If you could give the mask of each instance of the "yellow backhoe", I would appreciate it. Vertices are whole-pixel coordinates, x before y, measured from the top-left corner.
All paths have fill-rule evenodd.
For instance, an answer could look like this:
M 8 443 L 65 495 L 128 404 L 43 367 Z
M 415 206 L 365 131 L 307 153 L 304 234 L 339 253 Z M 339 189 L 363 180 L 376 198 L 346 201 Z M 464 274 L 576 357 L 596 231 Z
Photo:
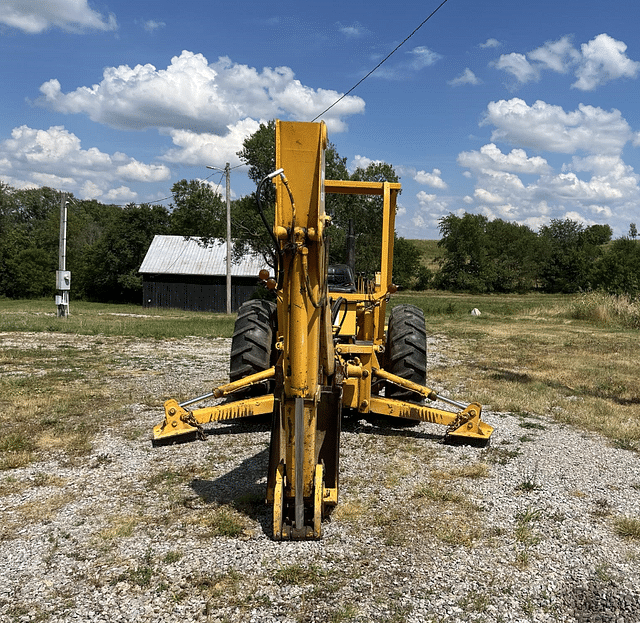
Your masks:
M 448 438 L 486 444 L 493 428 L 481 420 L 481 405 L 455 402 L 426 387 L 426 336 L 423 312 L 415 306 L 399 305 L 391 309 L 387 328 L 385 324 L 387 302 L 396 289 L 392 282 L 394 226 L 399 183 L 325 180 L 324 153 L 328 141 L 325 123 L 276 122 L 276 170 L 260 183 L 276 183 L 275 223 L 269 229 L 276 250 L 277 266 L 274 278 L 266 270 L 260 274 L 267 287 L 275 292 L 276 304 L 267 300 L 249 300 L 238 312 L 231 348 L 230 382 L 201 397 L 179 404 L 174 400 L 166 401 L 164 421 L 153 429 L 154 444 L 172 443 L 202 434 L 202 424 L 272 413 L 272 424 L 266 498 L 273 508 L 273 539 L 320 539 L 324 510 L 338 503 L 339 447 L 342 408 L 398 418 L 443 424 Z M 329 270 L 326 237 L 330 218 L 325 212 L 326 193 L 374 195 L 384 198 L 381 265 L 374 281 L 357 289 L 339 269 Z M 196 409 L 189 407 L 211 397 L 228 399 L 220 405 Z M 454 411 L 430 407 L 426 400 L 450 403 Z M 332 291 L 329 274 L 338 286 Z

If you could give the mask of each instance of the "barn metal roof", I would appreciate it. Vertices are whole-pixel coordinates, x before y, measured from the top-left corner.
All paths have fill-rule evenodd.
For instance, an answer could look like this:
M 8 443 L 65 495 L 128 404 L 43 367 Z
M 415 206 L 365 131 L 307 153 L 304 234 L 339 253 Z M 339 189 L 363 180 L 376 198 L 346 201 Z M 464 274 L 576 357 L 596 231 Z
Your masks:
M 226 275 L 226 241 L 217 241 L 209 246 L 203 246 L 199 244 L 200 238 L 193 237 L 186 239 L 182 236 L 156 235 L 153 240 L 139 269 L 141 273 L 212 276 Z M 241 259 L 231 261 L 231 276 L 257 276 L 261 268 L 268 268 L 260 255 L 246 254 Z

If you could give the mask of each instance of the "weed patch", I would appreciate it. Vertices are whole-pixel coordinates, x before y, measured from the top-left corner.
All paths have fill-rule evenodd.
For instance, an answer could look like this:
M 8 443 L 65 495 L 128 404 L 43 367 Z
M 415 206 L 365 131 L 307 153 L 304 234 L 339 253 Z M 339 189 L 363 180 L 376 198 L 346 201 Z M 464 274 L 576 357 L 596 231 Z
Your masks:
M 619 517 L 614 520 L 614 528 L 616 533 L 620 536 L 633 539 L 640 539 L 640 518 L 634 517 Z

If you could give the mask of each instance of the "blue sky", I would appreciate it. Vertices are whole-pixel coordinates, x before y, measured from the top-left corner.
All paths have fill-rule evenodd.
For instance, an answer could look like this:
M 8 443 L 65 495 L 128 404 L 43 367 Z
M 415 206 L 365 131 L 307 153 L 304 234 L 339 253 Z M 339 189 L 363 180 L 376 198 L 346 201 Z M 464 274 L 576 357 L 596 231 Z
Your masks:
M 18 189 L 44 185 L 108 203 L 155 201 L 169 196 L 172 184 L 181 179 L 205 179 L 217 185 L 222 178 L 204 167 L 241 164 L 235 153 L 260 122 L 274 118 L 309 121 L 339 98 L 410 34 L 441 2 L 368 3 L 320 2 L 240 2 L 100 0 L 3 0 L 0 6 L 0 180 Z M 609 223 L 616 237 L 627 235 L 631 221 L 640 224 L 640 32 L 640 5 L 637 0 L 577 1 L 450 0 L 368 79 L 324 116 L 331 140 L 352 169 L 378 159 L 394 165 L 403 185 L 397 222 L 398 233 L 408 238 L 439 238 L 438 219 L 447 214 L 477 213 L 538 227 L 553 218 L 571 218 L 587 225 Z M 254 190 L 243 166 L 232 170 L 232 195 L 237 198 Z

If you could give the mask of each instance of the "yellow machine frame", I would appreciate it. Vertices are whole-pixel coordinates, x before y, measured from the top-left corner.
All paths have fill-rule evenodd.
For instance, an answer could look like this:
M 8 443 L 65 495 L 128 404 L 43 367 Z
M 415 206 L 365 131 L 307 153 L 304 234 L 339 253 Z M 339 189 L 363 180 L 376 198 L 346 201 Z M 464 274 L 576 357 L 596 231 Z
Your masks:
M 276 184 L 276 206 L 273 238 L 277 243 L 278 275 L 267 284 L 276 290 L 278 327 L 275 347 L 279 356 L 275 366 L 219 387 L 205 396 L 180 404 L 171 399 L 165 403 L 165 420 L 154 428 L 154 443 L 178 442 L 186 435 L 202 434 L 202 424 L 262 414 L 273 414 L 266 501 L 273 505 L 273 535 L 276 540 L 321 538 L 321 523 L 326 507 L 337 505 L 339 444 L 342 408 L 446 425 L 447 437 L 487 443 L 493 428 L 482 421 L 480 404 L 465 405 L 439 396 L 432 390 L 385 371 L 382 358 L 386 348 L 385 319 L 387 301 L 396 288 L 392 282 L 392 271 L 396 200 L 402 186 L 398 183 L 324 180 L 324 152 L 328 143 L 325 123 L 276 122 L 276 171 L 270 177 Z M 325 193 L 376 195 L 383 197 L 383 220 L 381 268 L 368 292 L 343 293 L 340 321 L 333 325 L 327 276 L 328 260 L 325 231 L 331 220 L 325 213 Z M 452 412 L 417 403 L 384 397 L 372 389 L 374 380 L 395 384 L 430 400 L 444 400 L 457 408 Z M 190 410 L 188 406 L 209 397 L 223 398 L 267 380 L 273 381 L 274 393 L 228 402 L 212 407 Z

